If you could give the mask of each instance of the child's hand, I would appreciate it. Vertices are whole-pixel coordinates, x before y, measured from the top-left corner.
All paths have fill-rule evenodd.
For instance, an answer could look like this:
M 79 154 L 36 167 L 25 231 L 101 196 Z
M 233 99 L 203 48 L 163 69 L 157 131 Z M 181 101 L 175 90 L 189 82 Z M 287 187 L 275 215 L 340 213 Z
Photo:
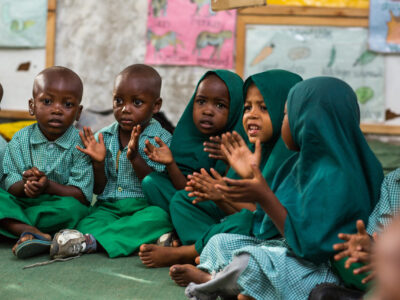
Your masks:
M 217 184 L 215 187 L 222 192 L 225 198 L 232 201 L 239 202 L 259 202 L 266 198 L 266 194 L 270 189 L 265 179 L 262 175 L 257 165 L 251 164 L 250 167 L 253 178 L 249 179 L 245 179 L 237 180 L 224 177 L 223 179 L 226 184 L 225 185 Z
M 346 242 L 333 245 L 333 249 L 340 252 L 333 257 L 337 261 L 345 257 L 353 258 L 347 260 L 345 265 L 348 269 L 352 263 L 359 261 L 364 262 L 369 262 L 372 244 L 371 238 L 366 231 L 364 223 L 362 220 L 358 220 L 356 224 L 357 230 L 358 232 L 355 234 L 349 234 L 339 233 L 338 237 Z
M 136 158 L 138 154 L 139 144 L 139 139 L 141 132 L 141 126 L 139 125 L 133 127 L 130 140 L 128 144 L 127 157 L 131 162 Z
M 82 152 L 88 155 L 95 162 L 104 162 L 106 155 L 106 149 L 102 133 L 99 134 L 99 142 L 97 142 L 90 127 L 84 127 L 82 132 L 79 132 L 80 137 L 83 143 L 85 148 L 81 148 L 80 146 L 76 146 L 77 149 Z
M 28 181 L 38 181 L 41 177 L 45 175 L 46 174 L 35 167 L 31 167 L 33 168 L 27 170 L 23 172 L 22 176 L 23 178 L 23 182 L 25 183 Z
M 224 200 L 223 195 L 220 191 L 215 188 L 215 184 L 226 185 L 221 176 L 221 175 L 212 168 L 210 171 L 214 178 L 202 167 L 200 173 L 195 172 L 191 175 L 188 176 L 189 181 L 187 182 L 187 186 L 185 190 L 190 192 L 189 195 L 191 197 L 196 197 L 192 203 L 195 204 L 199 202 L 206 201 L 210 200 L 216 202 Z
M 204 147 L 204 151 L 209 153 L 209 157 L 215 159 L 221 160 L 223 161 L 227 164 L 229 164 L 227 157 L 224 154 L 221 149 L 221 141 L 222 141 L 221 137 L 217 136 L 211 136 L 210 138 L 210 142 L 205 142 L 203 143 Z
M 144 151 L 147 156 L 153 161 L 162 164 L 167 165 L 172 163 L 173 161 L 173 156 L 171 151 L 167 145 L 158 137 L 155 137 L 155 139 L 156 143 L 161 147 L 157 147 L 150 143 L 149 139 L 145 141 L 145 146 Z
M 26 196 L 30 198 L 35 198 L 39 196 L 45 191 L 49 184 L 48 178 L 44 175 L 37 181 L 27 181 L 24 185 L 24 191 Z
M 230 166 L 243 178 L 252 178 L 253 176 L 251 165 L 259 166 L 261 159 L 261 145 L 259 140 L 256 141 L 255 150 L 254 154 L 249 149 L 243 139 L 238 133 L 234 131 L 233 133 L 227 133 L 222 135 L 222 142 L 221 149 L 228 161 Z

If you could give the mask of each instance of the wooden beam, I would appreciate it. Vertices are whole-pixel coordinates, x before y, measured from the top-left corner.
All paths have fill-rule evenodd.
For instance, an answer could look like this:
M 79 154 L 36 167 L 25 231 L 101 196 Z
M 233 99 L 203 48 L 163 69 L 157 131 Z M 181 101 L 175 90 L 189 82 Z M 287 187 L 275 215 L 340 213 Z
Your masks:
M 0 118 L 5 119 L 10 119 L 21 120 L 25 119 L 27 120 L 31 120 L 35 119 L 35 117 L 30 115 L 28 111 L 12 110 L 1 110 L 0 113 Z
M 238 12 L 239 15 L 274 15 L 297 16 L 316 16 L 339 17 L 351 17 L 368 18 L 369 14 L 369 9 L 349 8 L 343 8 L 321 7 L 313 7 L 301 6 L 297 7 L 291 6 L 283 6 L 270 5 L 266 6 L 239 9 Z
M 46 67 L 49 67 L 54 65 L 55 59 L 55 45 L 56 23 L 56 10 L 57 0 L 48 0 L 47 24 L 46 29 Z
M 361 124 L 360 127 L 363 132 L 368 134 L 372 134 L 391 135 L 400 135 L 400 126 L 398 125 L 394 125 L 376 124 Z

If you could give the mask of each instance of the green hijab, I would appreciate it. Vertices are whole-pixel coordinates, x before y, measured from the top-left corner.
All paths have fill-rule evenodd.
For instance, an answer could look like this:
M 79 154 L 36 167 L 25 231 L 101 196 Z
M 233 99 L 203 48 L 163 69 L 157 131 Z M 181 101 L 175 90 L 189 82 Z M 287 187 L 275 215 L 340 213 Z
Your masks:
M 224 130 L 226 132 L 236 129 L 240 130 L 237 126 L 238 122 L 241 123 L 241 119 L 243 103 L 243 80 L 236 74 L 226 70 L 213 70 L 205 73 L 200 80 L 191 99 L 179 121 L 173 135 L 172 142 L 170 147 L 177 165 L 184 175 L 190 174 L 203 168 L 207 170 L 214 168 L 221 174 L 225 171 L 226 165 L 221 161 L 209 158 L 209 153 L 204 152 L 204 148 L 203 143 L 209 140 L 209 135 L 202 134 L 196 127 L 193 121 L 193 106 L 198 87 L 202 80 L 210 74 L 214 74 L 224 81 L 228 89 L 230 100 L 228 121 Z
M 328 77 L 316 77 L 297 84 L 289 93 L 287 106 L 290 130 L 294 141 L 301 150 L 290 158 L 279 171 L 273 182 L 271 188 L 288 213 L 284 228 L 284 235 L 288 243 L 296 255 L 316 263 L 327 261 L 334 253 L 332 245 L 341 241 L 337 238 L 338 233 L 354 233 L 356 220 L 361 219 L 366 222 L 379 198 L 380 185 L 383 179 L 383 173 L 381 165 L 369 147 L 359 127 L 360 115 L 356 95 L 349 85 L 339 79 Z M 269 238 L 278 233 L 269 217 L 265 215 L 261 230 L 256 237 Z

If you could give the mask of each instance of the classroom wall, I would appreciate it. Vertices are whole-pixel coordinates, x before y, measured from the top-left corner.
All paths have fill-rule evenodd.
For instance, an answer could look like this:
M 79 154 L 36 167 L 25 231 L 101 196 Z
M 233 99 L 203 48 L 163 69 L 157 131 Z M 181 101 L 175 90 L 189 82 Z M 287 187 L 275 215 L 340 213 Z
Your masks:
M 143 63 L 146 49 L 146 42 L 145 37 L 147 17 L 147 0 L 117 0 L 109 1 L 87 0 L 83 1 L 75 0 L 57 0 L 57 11 L 56 52 L 55 59 L 56 65 L 63 65 L 71 68 L 81 75 L 84 82 L 84 95 L 83 103 L 84 107 L 96 111 L 103 111 L 112 108 L 112 90 L 114 77 L 125 67 L 134 63 Z M 162 97 L 164 101 L 162 109 L 173 122 L 177 122 L 193 92 L 195 85 L 206 69 L 199 67 L 193 67 L 155 66 L 163 78 Z

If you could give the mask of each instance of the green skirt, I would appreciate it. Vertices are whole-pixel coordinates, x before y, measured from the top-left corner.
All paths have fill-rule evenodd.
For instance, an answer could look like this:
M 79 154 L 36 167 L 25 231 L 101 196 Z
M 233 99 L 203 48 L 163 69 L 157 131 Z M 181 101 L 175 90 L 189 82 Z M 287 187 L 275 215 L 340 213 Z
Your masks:
M 14 219 L 37 228 L 41 231 L 45 233 L 53 234 L 62 229 L 69 228 L 75 228 L 79 221 L 88 214 L 88 207 L 82 204 L 76 199 L 72 197 L 64 197 L 46 194 L 35 198 L 24 198 L 16 197 L 0 189 L 0 219 Z M 1 228 L 0 229 L 0 234 L 12 238 L 17 238 L 16 236 Z
M 145 198 L 127 198 L 111 202 L 99 201 L 90 209 L 90 214 L 86 217 L 78 224 L 77 229 L 85 234 L 92 234 L 98 242 L 106 251 L 110 258 L 129 255 L 136 251 L 142 244 L 155 242 L 160 236 L 168 232 L 172 231 L 172 227 L 169 216 L 165 211 L 158 207 L 154 206 L 149 206 Z
M 163 173 L 153 172 L 148 175 L 142 180 L 142 189 L 149 204 L 149 205 L 153 205 L 157 206 L 161 208 L 169 214 L 169 208 L 170 202 L 172 198 L 177 191 L 170 180 L 168 175 Z

